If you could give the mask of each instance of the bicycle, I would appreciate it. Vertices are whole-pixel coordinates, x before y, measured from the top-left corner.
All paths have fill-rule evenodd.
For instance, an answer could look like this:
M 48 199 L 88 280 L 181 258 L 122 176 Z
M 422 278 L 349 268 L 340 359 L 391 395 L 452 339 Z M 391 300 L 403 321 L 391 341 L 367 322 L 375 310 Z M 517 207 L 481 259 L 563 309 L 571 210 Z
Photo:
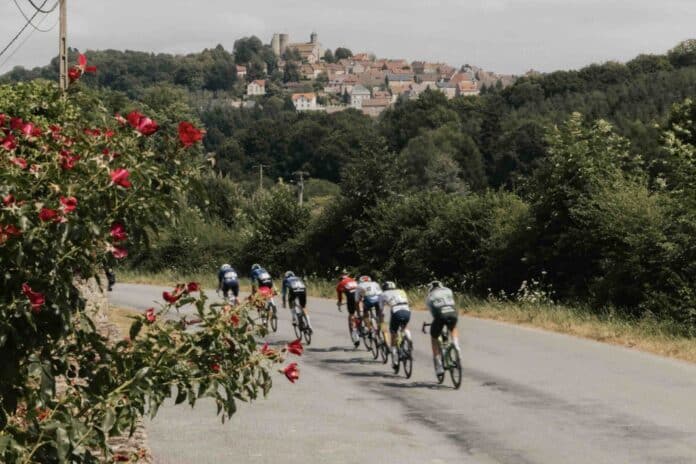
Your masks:
M 263 290 L 267 287 L 261 287 L 258 291 L 266 300 L 262 310 L 260 311 L 262 324 L 267 330 L 269 326 L 273 332 L 277 332 L 278 324 L 277 307 L 273 299 L 273 292 L 271 289 Z
M 455 389 L 460 387 L 462 379 L 462 372 L 461 361 L 459 352 L 452 342 L 448 327 L 445 325 L 440 336 L 438 338 L 439 353 L 441 357 L 443 365 L 443 374 L 436 374 L 438 384 L 443 384 L 445 373 L 449 371 L 452 382 Z M 433 324 L 424 322 L 422 328 L 422 332 L 426 334 L 426 328 Z
M 394 373 L 398 375 L 400 369 L 399 365 L 403 365 L 404 373 L 407 379 L 411 377 L 413 360 L 412 356 L 413 348 L 412 342 L 409 335 L 407 337 L 405 326 L 400 326 L 396 336 L 397 336 L 397 349 L 398 363 L 394 363 Z
M 292 325 L 297 339 L 304 338 L 307 345 L 310 345 L 313 332 L 309 319 L 305 310 L 295 298 L 292 310 L 295 318 L 296 324 Z
M 378 322 L 375 310 L 375 306 L 369 307 L 369 325 L 368 329 L 371 340 L 371 344 L 370 349 L 375 360 L 382 354 L 383 363 L 385 363 L 388 355 L 388 348 L 385 352 L 386 343 L 382 331 Z
M 362 317 L 357 310 L 356 313 L 349 316 L 348 321 L 348 326 L 349 334 L 352 342 L 353 325 L 357 331 L 359 338 L 362 339 L 365 346 L 368 351 L 371 351 L 372 341 L 371 334 L 367 327 L 363 324 Z M 338 312 L 342 312 L 341 305 L 342 307 L 343 303 L 337 303 Z

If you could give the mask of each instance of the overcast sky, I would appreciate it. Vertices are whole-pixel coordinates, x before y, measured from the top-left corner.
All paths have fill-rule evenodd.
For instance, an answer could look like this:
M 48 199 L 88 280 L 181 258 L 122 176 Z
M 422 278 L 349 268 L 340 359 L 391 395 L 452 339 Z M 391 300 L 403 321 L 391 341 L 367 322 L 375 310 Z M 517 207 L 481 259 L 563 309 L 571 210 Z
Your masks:
M 696 37 L 696 0 L 297 0 L 252 1 L 229 0 L 68 0 L 69 46 L 82 50 L 108 48 L 177 53 L 193 52 L 220 44 L 231 50 L 236 38 L 255 34 L 268 44 L 273 32 L 288 32 L 292 41 L 308 41 L 311 30 L 316 30 L 323 47 L 347 46 L 355 52 L 368 51 L 382 57 L 445 61 L 455 66 L 470 63 L 501 73 L 523 73 L 531 68 L 542 71 L 576 68 L 595 62 L 611 60 L 625 61 L 640 53 L 663 53 L 681 40 Z M 57 27 L 49 32 L 26 31 L 0 59 L 0 73 L 17 65 L 28 67 L 46 64 L 57 51 Z M 0 47 L 4 47 L 25 23 L 13 0 L 0 0 Z M 57 18 L 57 10 L 43 19 L 40 28 L 53 27 Z M 34 12 L 28 0 L 16 0 L 28 15 Z M 56 0 L 46 0 L 47 8 Z M 45 0 L 33 0 L 36 5 Z

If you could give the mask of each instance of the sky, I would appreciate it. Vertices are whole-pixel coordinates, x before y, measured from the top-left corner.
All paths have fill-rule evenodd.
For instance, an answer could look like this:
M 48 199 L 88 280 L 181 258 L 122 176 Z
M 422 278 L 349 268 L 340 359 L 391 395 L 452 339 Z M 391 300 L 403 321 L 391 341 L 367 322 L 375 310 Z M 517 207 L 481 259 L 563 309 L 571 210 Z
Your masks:
M 83 51 L 89 49 L 123 49 L 172 53 L 194 52 L 221 44 L 230 51 L 236 39 L 254 34 L 268 44 L 274 32 L 288 33 L 292 42 L 308 41 L 311 32 L 316 31 L 324 48 L 346 46 L 354 52 L 373 52 L 379 57 L 446 62 L 454 66 L 470 64 L 500 73 L 521 74 L 531 69 L 544 72 L 562 69 L 576 69 L 589 64 L 611 60 L 626 61 L 641 53 L 663 53 L 684 39 L 696 37 L 696 0 L 295 0 L 256 1 L 224 0 L 66 0 L 68 7 L 68 45 Z M 33 31 L 30 26 L 0 59 L 0 74 L 18 65 L 29 67 L 47 64 L 58 51 L 58 27 L 47 32 Z M 15 2 L 30 16 L 34 11 L 29 0 L 0 0 L 0 47 L 4 48 L 26 22 Z M 57 10 L 48 15 L 38 15 L 33 22 L 44 30 L 57 23 Z M 50 7 L 57 0 L 33 0 L 34 4 Z

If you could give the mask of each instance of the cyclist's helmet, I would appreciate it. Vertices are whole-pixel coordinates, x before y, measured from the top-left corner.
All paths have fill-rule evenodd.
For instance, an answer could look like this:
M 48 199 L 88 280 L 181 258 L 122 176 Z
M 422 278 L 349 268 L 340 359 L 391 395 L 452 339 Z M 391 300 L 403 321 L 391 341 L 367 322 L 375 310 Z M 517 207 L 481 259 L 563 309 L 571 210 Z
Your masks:
M 339 281 L 340 281 L 350 276 L 349 275 L 348 270 L 344 269 L 340 272 L 339 277 Z
M 370 276 L 364 275 L 362 276 L 360 276 L 359 281 L 362 282 L 371 282 L 372 280 Z
M 254 271 L 259 269 L 262 267 L 258 264 L 256 263 L 251 266 L 251 270 Z
M 293 277 L 295 276 L 294 272 L 290 271 L 286 271 L 284 275 L 285 278 Z
M 429 284 L 429 291 L 433 291 L 434 289 L 443 287 L 443 284 L 439 281 L 434 281 Z
M 381 286 L 383 291 L 392 290 L 396 289 L 397 287 L 395 283 L 396 282 L 390 281 L 384 281 Z
M 226 263 L 227 264 L 223 264 L 221 267 L 222 270 L 227 270 L 231 269 L 231 265 Z

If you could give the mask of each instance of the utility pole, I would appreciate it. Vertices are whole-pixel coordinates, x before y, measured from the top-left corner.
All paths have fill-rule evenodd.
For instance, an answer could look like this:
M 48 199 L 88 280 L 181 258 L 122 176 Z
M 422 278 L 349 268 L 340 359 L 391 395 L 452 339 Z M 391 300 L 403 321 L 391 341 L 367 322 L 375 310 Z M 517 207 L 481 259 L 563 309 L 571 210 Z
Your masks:
M 253 166 L 254 168 L 258 167 L 259 169 L 259 190 L 263 190 L 263 169 L 264 167 L 268 167 L 268 165 L 260 164 Z
M 296 171 L 292 174 L 299 178 L 298 185 L 299 185 L 298 200 L 299 205 L 301 206 L 303 205 L 304 187 L 304 176 L 309 176 L 309 173 L 304 171 Z
M 60 15 L 59 22 L 60 23 L 59 30 L 59 84 L 62 92 L 66 92 L 68 87 L 68 67 L 67 44 L 67 0 L 59 0 L 60 4 L 59 15 Z

